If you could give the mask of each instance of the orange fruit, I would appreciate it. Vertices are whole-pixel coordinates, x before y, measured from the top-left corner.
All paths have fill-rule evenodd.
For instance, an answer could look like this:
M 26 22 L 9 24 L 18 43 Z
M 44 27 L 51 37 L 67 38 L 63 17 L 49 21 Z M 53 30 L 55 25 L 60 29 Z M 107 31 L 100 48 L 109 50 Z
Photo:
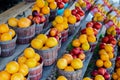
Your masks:
M 57 38 L 51 37 L 49 38 L 48 38 L 45 44 L 46 46 L 50 48 L 53 47 L 57 46 L 58 45 L 58 41 L 55 39 Z
M 60 76 L 56 79 L 59 80 L 66 80 L 68 79 L 64 76 Z
M 28 74 L 29 70 L 27 65 L 25 64 L 20 64 L 19 73 L 22 73 L 24 77 L 25 76 Z
M 104 61 L 110 60 L 109 59 L 109 58 L 108 54 L 102 54 L 101 56 L 100 54 L 100 59 Z
M 108 60 L 104 62 L 104 67 L 106 68 L 110 68 L 112 65 L 111 61 Z
M 24 76 L 24 80 L 28 80 L 25 78 Z
M 21 56 L 19 57 L 18 58 L 18 63 L 21 64 L 25 63 L 27 59 L 25 56 Z
M 65 9 L 63 14 L 65 17 L 69 17 L 71 14 L 71 10 L 67 8 L 68 9 Z
M 108 53 L 104 50 L 106 49 L 102 49 L 100 50 L 99 51 L 99 55 L 106 54 Z
M 88 43 L 89 42 L 93 43 L 96 42 L 96 39 L 95 35 L 91 35 L 87 36 Z
M 98 67 L 102 67 L 103 65 L 103 61 L 100 59 L 99 58 L 96 62 L 96 66 Z
M 36 52 L 34 58 L 36 61 L 40 61 L 40 55 L 37 53 Z
M 0 74 L 0 80 L 10 80 L 11 75 L 6 71 L 1 71 Z
M 12 39 L 14 37 L 16 33 L 15 32 L 13 29 L 9 29 L 8 33 L 12 36 Z
M 86 51 L 90 49 L 90 46 L 88 42 L 86 42 L 82 44 L 82 49 Z
M 71 63 L 71 66 L 75 69 L 81 69 L 83 66 L 83 62 L 78 58 L 74 59 L 73 59 Z
M 64 31 L 66 28 L 67 30 L 69 26 L 67 22 L 63 22 L 62 24 L 64 25 Z
M 113 59 L 114 57 L 114 53 L 110 52 L 107 53 L 109 57 L 109 59 Z
M 76 17 L 74 15 L 70 15 L 68 18 L 68 22 L 71 24 L 75 24 L 76 22 Z
M 48 50 L 50 48 L 46 46 L 45 46 L 40 49 L 42 50 Z
M 55 19 L 56 22 L 59 23 L 63 23 L 63 19 L 64 20 L 62 16 L 56 16 Z
M 58 59 L 57 63 L 57 67 L 60 69 L 65 69 L 67 66 L 67 60 L 65 58 L 61 58 L 59 59 Z
M 52 22 L 53 27 L 54 26 L 58 23 L 54 20 L 53 22 Z
M 40 34 L 35 38 L 39 39 L 44 43 L 47 41 L 48 37 L 44 34 Z
M 112 52 L 113 50 L 113 48 L 111 44 L 106 44 L 105 47 L 106 52 Z
M 50 13 L 50 8 L 48 6 L 44 6 L 41 11 L 42 11 L 43 15 L 44 13 L 45 15 Z
M 33 8 L 32 6 L 32 11 L 33 11 L 37 10 L 35 11 L 40 12 L 40 8 L 38 6 L 34 6 Z
M 64 24 L 63 23 L 59 23 L 55 25 L 55 29 L 56 27 L 59 32 L 65 31 L 64 30 Z
M 53 0 L 47 0 L 48 3 L 53 2 L 55 1 Z
M 79 56 L 79 59 L 84 60 L 86 56 L 84 53 L 80 53 L 82 54 L 79 54 L 78 58 Z
M 120 75 L 120 68 L 116 69 L 116 72 L 119 77 Z
M 120 78 L 116 79 L 119 80 L 120 80 Z
M 87 35 L 85 34 L 81 34 L 79 37 L 79 39 L 80 43 L 84 43 L 87 42 Z
M 103 76 L 101 75 L 96 75 L 94 80 L 105 80 Z
M 0 24 L 0 33 L 5 33 L 9 31 L 9 28 L 7 24 Z
M 76 47 L 80 47 L 81 43 L 80 43 L 79 39 L 76 39 L 72 41 L 72 46 Z
M 64 70 L 64 71 L 69 72 L 75 71 L 74 70 L 74 68 L 70 66 L 67 66 Z
M 13 27 L 17 27 L 18 19 L 17 19 L 13 17 L 11 18 L 9 18 L 8 21 L 9 26 Z
M 13 74 L 19 71 L 19 65 L 16 61 L 12 61 L 10 62 L 6 65 L 6 69 L 5 69 L 8 73 Z
M 67 18 L 63 16 L 63 22 L 66 22 L 67 24 L 68 20 Z
M 36 67 L 37 63 L 37 62 L 34 58 L 31 58 L 27 59 L 25 63 L 28 67 L 28 68 L 32 68 Z
M 56 2 L 50 2 L 49 7 L 51 7 L 49 8 L 53 10 L 57 8 L 57 6 Z
M 35 4 L 40 8 L 44 7 L 45 3 L 45 1 L 43 0 L 36 0 L 36 3 Z
M 116 80 L 119 78 L 118 74 L 117 73 L 113 73 L 112 76 L 113 79 Z
M 67 60 L 67 64 L 70 64 L 73 59 L 72 55 L 68 54 L 64 54 L 63 57 L 64 58 Z
M 1 41 L 7 41 L 12 40 L 12 36 L 8 33 L 3 33 L 1 36 Z
M 92 80 L 92 79 L 88 77 L 84 77 L 86 78 L 83 78 L 83 80 Z
M 24 77 L 22 73 L 16 73 L 11 76 L 11 80 L 24 80 Z
M 86 34 L 89 35 L 94 35 L 94 31 L 92 27 L 87 27 L 86 30 Z
M 43 47 L 43 43 L 42 40 L 36 38 L 31 41 L 31 45 L 34 49 L 38 49 L 38 50 L 42 48 Z
M 31 24 L 31 20 L 27 18 L 23 17 L 24 18 L 20 18 L 18 21 L 18 27 L 23 28 L 29 27 Z
M 23 53 L 26 58 L 33 58 L 35 56 L 35 52 L 33 48 L 29 47 L 30 48 L 26 48 Z

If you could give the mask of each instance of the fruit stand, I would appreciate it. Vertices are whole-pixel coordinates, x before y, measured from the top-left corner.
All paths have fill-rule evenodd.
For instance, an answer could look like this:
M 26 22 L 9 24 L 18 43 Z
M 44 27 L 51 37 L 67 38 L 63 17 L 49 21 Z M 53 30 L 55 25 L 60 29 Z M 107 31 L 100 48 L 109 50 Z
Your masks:
M 76 0 L 78 1 L 72 0 L 38 0 L 34 1 L 30 0 L 25 0 L 25 1 L 1 14 L 0 15 L 0 54 L 0 80 L 119 80 L 120 72 L 120 59 L 119 55 L 120 43 L 120 27 L 119 29 L 120 23 L 120 18 L 119 14 L 120 12 L 119 8 L 120 8 L 119 4 L 114 2 L 110 0 Z

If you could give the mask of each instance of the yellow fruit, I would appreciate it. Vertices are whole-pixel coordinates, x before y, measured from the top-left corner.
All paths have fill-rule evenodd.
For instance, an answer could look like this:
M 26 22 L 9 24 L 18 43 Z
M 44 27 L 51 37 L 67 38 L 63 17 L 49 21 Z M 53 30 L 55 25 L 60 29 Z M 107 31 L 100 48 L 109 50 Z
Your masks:
M 1 41 L 7 41 L 12 40 L 12 36 L 8 33 L 3 33 L 1 36 Z
M 27 58 L 25 56 L 22 56 L 18 57 L 18 63 L 20 64 L 24 64 L 26 62 Z
M 54 26 L 58 23 L 54 20 L 53 22 L 52 22 L 53 27 Z
M 9 28 L 7 24 L 0 24 L 0 33 L 5 33 L 9 31 Z
M 112 52 L 113 50 L 113 48 L 111 44 L 106 44 L 105 47 L 106 52 Z
M 36 52 L 34 58 L 36 61 L 40 61 L 40 55 L 37 53 Z
M 20 64 L 19 73 L 22 73 L 24 77 L 25 76 L 27 75 L 29 71 L 28 66 L 24 64 Z
M 58 59 L 57 63 L 57 67 L 60 69 L 65 69 L 67 66 L 67 60 L 63 58 L 59 58 L 61 59 Z
M 82 44 L 82 49 L 86 51 L 90 49 L 90 46 L 88 42 Z
M 24 75 L 23 77 L 22 73 L 16 73 L 11 76 L 11 80 L 24 80 Z
M 27 58 L 33 58 L 35 56 L 35 52 L 34 49 L 29 47 L 30 48 L 26 48 L 23 53 L 25 54 L 23 55 Z
M 87 77 L 86 77 L 82 80 L 93 80 L 91 78 Z
M 111 61 L 108 60 L 104 62 L 104 67 L 106 68 L 110 68 L 112 65 Z
M 76 7 L 80 7 L 79 3 L 77 1 L 75 4 Z
M 113 79 L 116 80 L 119 78 L 118 74 L 117 73 L 113 73 L 112 76 Z
M 50 8 L 48 6 L 44 6 L 42 9 L 42 13 L 45 14 L 45 15 L 50 13 Z
M 96 39 L 95 35 L 89 35 L 87 38 L 88 42 L 94 43 L 95 41 L 96 43 Z
M 117 75 L 120 76 L 120 69 L 119 67 L 116 71 Z
M 6 71 L 1 71 L 0 74 L 0 80 L 10 80 L 11 75 Z
M 56 16 L 55 19 L 56 22 L 59 23 L 63 23 L 63 19 L 64 20 L 62 16 Z
M 114 57 L 114 53 L 110 52 L 107 53 L 109 57 L 109 59 L 113 59 Z
M 34 48 L 39 50 L 40 49 L 43 47 L 43 43 L 42 40 L 36 38 L 31 41 L 31 46 Z
M 69 17 L 71 14 L 71 10 L 67 8 L 67 10 L 66 8 L 63 14 L 65 17 Z
M 99 58 L 96 62 L 96 66 L 98 67 L 102 67 L 103 65 L 103 61 L 100 59 Z
M 9 18 L 8 21 L 9 26 L 13 27 L 17 27 L 18 19 L 17 19 L 13 17 L 11 18 Z
M 68 22 L 71 24 L 75 24 L 76 22 L 76 17 L 74 15 L 70 15 L 68 18 Z
M 82 8 L 86 8 L 86 2 L 83 2 L 81 6 Z
M 66 17 L 65 17 L 63 17 L 63 22 L 66 22 L 67 24 L 68 20 Z
M 105 80 L 103 76 L 102 75 L 98 75 L 94 77 L 96 78 L 93 80 Z
M 64 70 L 64 71 L 69 72 L 73 72 L 74 70 L 74 68 L 70 66 L 67 66 Z
M 45 46 L 40 49 L 42 50 L 48 50 L 50 48 L 46 46 Z
M 31 58 L 27 59 L 25 63 L 28 67 L 28 68 L 32 68 L 36 67 L 37 63 L 37 62 L 34 58 Z
M 13 74 L 19 71 L 19 65 L 16 61 L 12 61 L 10 62 L 6 65 L 6 69 L 5 69 L 8 73 Z
M 80 59 L 76 58 L 77 59 L 73 59 L 71 63 L 71 66 L 75 69 L 81 69 L 83 67 L 83 63 Z
M 53 2 L 55 1 L 53 0 L 47 0 L 48 3 Z
M 40 8 L 44 7 L 45 3 L 45 1 L 43 0 L 36 0 L 36 5 Z
M 56 79 L 59 80 L 67 80 L 67 78 L 63 76 L 60 76 Z
M 24 18 L 20 18 L 18 21 L 18 27 L 23 28 L 29 27 L 31 24 L 31 20 L 27 18 L 23 17 Z
M 12 39 L 14 37 L 16 33 L 15 32 L 13 29 L 9 29 L 8 33 L 12 36 Z
M 38 6 L 34 6 L 33 8 L 32 6 L 32 11 L 33 11 L 37 10 L 35 11 L 40 12 L 40 8 Z
M 99 51 L 99 55 L 106 54 L 108 53 L 104 50 L 106 49 L 102 49 L 100 50 Z
M 99 12 L 97 12 L 93 15 L 96 17 L 102 16 L 101 15 L 101 13 Z
M 66 28 L 67 30 L 69 26 L 67 22 L 63 22 L 62 24 L 64 25 L 64 31 Z
M 70 64 L 73 59 L 72 55 L 68 54 L 64 54 L 63 57 L 64 58 L 67 60 L 67 64 Z
M 24 76 L 24 80 L 28 80 L 25 78 Z
M 50 2 L 50 3 L 49 7 L 53 10 L 57 8 L 57 6 L 56 2 Z
M 102 54 L 101 56 L 100 54 L 100 59 L 104 61 L 110 60 L 109 59 L 109 58 L 108 54 Z
M 44 43 L 47 41 L 48 37 L 44 34 L 40 34 L 35 38 L 42 40 L 43 44 Z
M 55 29 L 56 27 L 58 31 L 61 32 L 64 30 L 64 24 L 62 23 L 58 23 L 60 24 L 56 24 L 55 27 Z
M 85 34 L 81 34 L 79 38 L 80 43 L 84 43 L 87 42 L 87 35 Z
M 94 32 L 92 27 L 87 27 L 86 30 L 86 34 L 89 35 L 94 35 Z
M 79 39 L 76 39 L 72 41 L 72 46 L 76 47 L 80 47 L 81 43 L 80 43 Z

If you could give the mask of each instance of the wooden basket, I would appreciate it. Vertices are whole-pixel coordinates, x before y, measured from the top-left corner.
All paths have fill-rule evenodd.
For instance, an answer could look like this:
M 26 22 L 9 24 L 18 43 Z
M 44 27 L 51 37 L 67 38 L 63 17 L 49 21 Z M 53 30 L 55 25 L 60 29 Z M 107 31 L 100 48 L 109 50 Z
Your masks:
M 0 56 L 3 57 L 7 57 L 13 55 L 13 54 L 15 51 L 16 46 L 17 34 L 12 40 L 3 42 L 0 42 L 1 50 L 1 55 Z
M 66 41 L 68 37 L 68 33 L 69 29 L 66 29 L 68 30 L 63 30 L 65 31 L 61 32 L 61 36 L 62 42 L 65 42 Z
M 43 29 L 44 23 L 40 24 L 35 24 L 35 33 L 36 35 L 40 34 L 40 33 Z
M 49 66 L 53 64 L 56 60 L 58 55 L 58 45 L 54 47 L 47 50 L 36 50 L 35 48 L 35 51 L 41 55 L 43 59 L 44 66 Z
M 33 38 L 35 35 L 35 24 L 31 25 L 30 27 L 24 28 L 20 28 L 16 27 L 14 28 L 12 27 L 15 31 L 18 36 L 17 41 L 18 44 L 26 44 L 30 43 Z
M 62 70 L 58 69 L 58 71 L 60 75 L 64 75 L 68 80 L 81 80 L 80 75 L 81 77 L 82 72 L 81 68 L 80 70 L 72 71 L 74 72 L 69 72 Z

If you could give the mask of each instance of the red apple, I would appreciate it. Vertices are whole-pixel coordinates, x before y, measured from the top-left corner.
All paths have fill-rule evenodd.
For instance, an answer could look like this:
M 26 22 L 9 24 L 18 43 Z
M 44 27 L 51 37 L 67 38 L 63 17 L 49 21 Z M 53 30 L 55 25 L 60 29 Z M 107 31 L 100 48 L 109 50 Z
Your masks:
M 73 48 L 72 51 L 74 54 L 78 55 L 80 52 L 80 48 Z
M 38 24 L 41 22 L 41 18 L 38 16 L 34 17 L 33 17 L 32 21 L 33 19 L 33 23 L 34 21 L 37 25 Z
M 98 71 L 97 70 L 93 70 L 95 71 L 92 71 L 92 76 L 94 76 L 98 75 Z
M 54 0 L 58 3 L 59 2 L 62 2 L 62 0 Z
M 85 14 L 83 10 L 81 10 L 79 11 L 76 12 L 81 16 L 85 16 L 83 15 Z
M 59 8 L 60 9 L 64 8 L 64 3 L 62 2 L 58 2 L 57 4 Z
M 72 56 L 74 59 L 78 57 L 75 55 Z
M 31 20 L 33 19 L 33 16 L 31 15 L 30 14 L 27 18 Z
M 115 45 L 116 45 L 117 42 L 115 38 L 111 38 L 113 39 L 110 39 L 110 44 Z
M 74 8 L 78 11 L 77 12 L 81 10 L 81 8 L 80 7 L 76 7 Z
M 98 33 L 98 30 L 94 28 L 93 29 L 95 37 Z
M 70 12 L 74 15 L 78 14 L 77 13 L 77 10 L 75 9 L 74 9 Z
M 79 14 L 75 14 L 75 16 L 78 22 L 79 20 L 80 22 L 80 18 L 81 18 Z
M 41 20 L 41 23 L 45 22 L 46 20 L 45 16 L 40 16 Z
M 110 39 L 109 40 L 114 38 L 114 36 L 110 34 L 106 36 Z
M 87 27 L 93 27 L 93 22 L 91 21 L 87 23 L 86 26 Z
M 86 28 L 85 28 L 81 30 L 81 34 L 86 34 Z
M 65 3 L 69 2 L 69 0 L 61 0 Z
M 98 72 L 100 75 L 104 75 L 106 73 L 106 69 L 104 68 L 100 68 L 99 67 Z
M 106 44 L 107 43 L 100 43 L 99 47 L 100 49 L 104 49 Z
M 106 36 L 107 37 L 102 38 L 102 41 L 103 43 L 107 43 L 109 40 L 110 39 Z
M 116 59 L 116 61 L 120 61 L 120 57 L 119 55 Z
M 102 26 L 102 24 L 98 22 L 95 22 L 93 26 L 93 28 L 96 28 L 97 30 L 101 28 Z
M 109 80 L 110 79 L 110 75 L 107 71 L 104 75 L 105 80 Z

